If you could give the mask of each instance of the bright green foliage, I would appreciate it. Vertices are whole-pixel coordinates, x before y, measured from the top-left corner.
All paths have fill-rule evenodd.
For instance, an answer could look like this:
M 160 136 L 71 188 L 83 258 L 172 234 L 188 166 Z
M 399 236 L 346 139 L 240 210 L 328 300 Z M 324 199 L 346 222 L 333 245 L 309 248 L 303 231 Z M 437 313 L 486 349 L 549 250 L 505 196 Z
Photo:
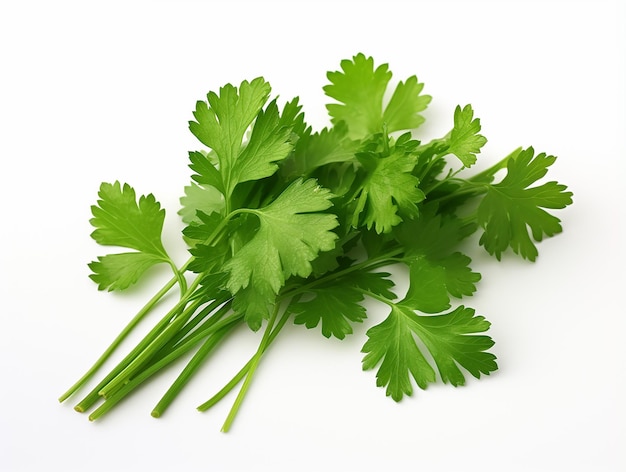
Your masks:
M 477 158 L 476 156 L 487 141 L 484 136 L 478 134 L 481 129 L 480 120 L 473 117 L 474 113 L 471 105 L 466 105 L 462 110 L 460 106 L 456 107 L 454 115 L 454 127 L 450 134 L 448 152 L 458 157 L 465 167 L 469 167 L 475 163 Z
M 560 220 L 543 209 L 561 209 L 572 203 L 572 193 L 566 190 L 566 186 L 553 181 L 533 187 L 529 187 L 547 174 L 547 170 L 557 159 L 542 152 L 535 157 L 533 148 L 528 148 L 508 160 L 507 173 L 501 183 L 490 185 L 478 209 L 478 222 L 485 230 L 479 242 L 490 253 L 500 259 L 502 252 L 509 247 L 517 254 L 532 261 L 536 259 L 538 252 L 533 240 L 540 241 L 546 236 L 552 236 L 562 231 Z
M 369 229 L 373 227 L 379 233 L 387 233 L 403 220 L 402 215 L 406 218 L 415 218 L 418 214 L 417 204 L 424 200 L 424 194 L 419 187 L 419 179 L 412 174 L 417 159 L 411 152 L 418 143 L 407 141 L 405 134 L 389 149 L 389 137 L 382 136 L 385 145 L 383 149 L 358 153 L 356 157 L 366 171 L 366 175 L 361 185 L 352 222 L 353 226 L 359 226 L 359 216 L 364 212 L 363 224 Z
M 297 180 L 269 205 L 253 212 L 259 219 L 259 228 L 252 239 L 239 250 L 224 266 L 224 270 L 231 274 L 227 286 L 234 295 L 241 289 L 249 288 L 246 296 L 254 300 L 254 310 L 245 312 L 247 317 L 254 320 L 250 326 L 260 326 L 260 318 L 269 315 L 267 309 L 262 309 L 262 299 L 268 306 L 290 276 L 308 277 L 312 271 L 311 262 L 320 251 L 329 251 L 335 247 L 334 243 L 337 237 L 331 230 L 338 226 L 335 215 L 316 213 L 326 210 L 332 205 L 330 201 L 332 195 L 328 190 L 318 186 L 314 180 L 310 179 L 305 181 Z
M 162 257 L 147 253 L 137 252 L 126 252 L 128 253 L 111 254 L 103 256 L 99 256 L 97 261 L 90 262 L 89 267 L 93 273 L 89 276 L 93 281 L 97 283 L 100 290 L 123 290 L 136 283 L 147 270 L 156 264 L 164 262 Z
M 224 204 L 224 200 L 223 196 L 216 187 L 209 185 L 205 186 L 192 183 L 184 188 L 185 196 L 180 199 L 182 209 L 178 212 L 184 223 L 188 224 L 200 221 L 196 213 L 199 211 L 209 214 L 222 211 Z
M 151 267 L 163 261 L 173 269 L 174 277 L 141 309 L 92 369 L 61 397 L 63 401 L 84 385 L 138 322 L 159 304 L 171 300 L 172 308 L 75 408 L 83 412 L 102 402 L 90 415 L 91 420 L 101 417 L 146 380 L 187 353 L 195 352 L 151 414 L 158 418 L 212 353 L 215 347 L 242 324 L 262 332 L 257 351 L 225 387 L 197 409 L 207 411 L 241 382 L 241 388 L 222 430 L 228 431 L 264 354 L 288 320 L 338 339 L 363 336 L 355 327 L 377 313 L 368 313 L 369 301 L 386 304 L 390 311 L 386 319 L 372 319 L 363 347 L 363 370 L 376 370 L 376 382 L 395 402 L 438 380 L 456 386 L 464 385 L 467 373 L 477 378 L 497 370 L 488 321 L 468 307 L 455 304 L 474 294 L 481 276 L 471 268 L 468 236 L 482 226 L 480 245 L 499 259 L 507 248 L 532 261 L 538 256 L 534 242 L 561 232 L 560 221 L 546 210 L 562 209 L 571 203 L 572 193 L 556 182 L 540 183 L 556 158 L 520 149 L 475 175 L 466 176 L 486 141 L 471 105 L 455 108 L 453 129 L 445 136 L 422 143 L 414 133 L 430 100 L 414 75 L 390 88 L 392 75 L 386 63 L 376 67 L 373 58 L 360 54 L 341 62 L 341 71 L 329 72 L 325 93 L 336 102 L 327 105 L 332 125 L 316 133 L 306 122 L 297 97 L 280 108 L 263 77 L 235 86 L 228 84 L 197 103 L 189 129 L 206 148 L 189 152 L 192 183 L 185 188 L 179 213 L 185 225 L 183 237 L 191 258 L 179 267 L 169 258 L 160 239 L 165 213 L 152 195 L 138 197 L 129 185 L 102 183 L 97 204 L 92 209 L 93 237 L 99 244 L 126 248 L 132 251 L 106 255 L 89 264 L 99 289 L 122 290 L 133 284 Z M 405 295 L 398 302 L 393 281 L 402 273 L 409 283 Z M 177 285 L 181 291 L 177 299 L 165 296 Z M 506 168 L 506 177 L 493 184 L 496 173 Z
M 420 388 L 425 389 L 428 384 L 436 380 L 435 373 L 416 344 L 414 337 L 415 323 L 411 324 L 409 316 L 413 311 L 398 305 L 391 305 L 391 313 L 383 322 L 370 329 L 367 333 L 368 339 L 362 350 L 366 355 L 363 360 L 363 370 L 373 369 L 380 363 L 378 371 L 376 384 L 380 387 L 387 387 L 386 393 L 396 401 L 400 401 L 404 395 L 411 395 L 413 391 L 410 376 L 414 378 Z
M 411 283 L 406 298 L 414 308 L 426 313 L 437 313 L 450 308 L 451 297 L 459 298 L 472 295 L 476 289 L 475 285 L 480 279 L 480 274 L 473 272 L 469 266 L 471 258 L 457 251 L 458 243 L 472 231 L 457 218 L 434 213 L 435 207 L 426 207 L 421 218 L 406 225 L 397 232 L 397 236 L 407 249 L 404 258 L 409 268 L 409 276 Z
M 194 112 L 195 122 L 190 122 L 190 129 L 197 138 L 215 152 L 219 166 L 219 170 L 213 167 L 212 163 L 200 153 L 190 153 L 191 168 L 198 173 L 193 177 L 197 182 L 211 185 L 224 193 L 225 197 L 229 200 L 237 183 L 260 179 L 272 175 L 277 169 L 276 161 L 286 158 L 292 146 L 288 141 L 290 129 L 281 122 L 276 102 L 272 101 L 265 110 L 262 109 L 269 96 L 271 86 L 260 77 L 251 82 L 243 81 L 238 90 L 230 84 L 222 87 L 219 95 L 212 92 L 207 95 L 208 102 L 199 101 Z M 254 119 L 255 121 L 249 141 L 244 147 L 243 138 Z
M 161 241 L 161 235 L 165 213 L 153 195 L 141 196 L 137 202 L 134 189 L 128 185 L 115 182 L 114 184 L 104 183 L 100 187 L 98 203 L 91 208 L 93 216 L 90 222 L 96 228 L 90 236 L 101 245 L 122 247 L 138 250 L 135 252 L 109 255 L 100 257 L 88 265 L 93 272 L 90 276 L 98 285 L 100 290 L 123 290 L 136 282 L 146 270 L 158 263 L 170 261 Z
M 394 283 L 387 278 L 391 274 L 385 273 L 375 273 L 363 272 L 351 277 L 343 277 L 312 288 L 307 293 L 311 298 L 291 304 L 288 309 L 291 313 L 295 314 L 294 323 L 304 325 L 310 329 L 318 326 L 321 321 L 321 333 L 327 338 L 333 336 L 339 339 L 344 339 L 346 335 L 354 333 L 351 323 L 362 322 L 366 317 L 366 311 L 362 303 L 365 297 L 364 290 L 390 298 L 396 298 L 390 290 Z
M 385 124 L 387 132 L 416 129 L 425 120 L 419 113 L 425 109 L 432 98 L 426 95 L 419 95 L 423 88 L 414 75 L 406 81 L 398 84 L 387 106 L 383 110 L 383 98 L 392 75 L 386 63 L 374 69 L 374 60 L 358 53 L 352 60 L 345 60 L 341 62 L 342 71 L 328 72 L 328 78 L 331 84 L 324 87 L 325 94 L 341 103 L 326 105 L 334 125 L 344 121 L 348 127 L 350 139 L 360 139 L 381 132 Z
M 368 340 L 363 347 L 363 351 L 366 355 L 363 360 L 363 366 L 365 370 L 373 369 L 380 363 L 377 373 L 377 386 L 386 387 L 387 395 L 398 401 L 405 395 L 412 395 L 411 376 L 422 390 L 436 380 L 435 371 L 419 349 L 414 337 L 415 335 L 423 342 L 433 358 L 442 381 L 457 386 L 465 384 L 465 378 L 458 365 L 477 378 L 482 374 L 487 375 L 497 369 L 494 355 L 485 351 L 494 345 L 490 337 L 476 334 L 488 330 L 490 324 L 481 316 L 475 316 L 472 309 L 460 307 L 450 313 L 434 316 L 416 315 L 410 301 L 406 300 L 398 304 L 391 304 L 391 313 L 385 321 L 369 330 L 367 334 Z
M 299 139 L 295 147 L 293 155 L 284 163 L 283 168 L 284 173 L 290 176 L 303 176 L 322 166 L 329 164 L 349 161 L 353 159 L 356 145 L 347 139 L 347 128 L 344 122 L 340 122 L 338 125 L 329 129 L 325 128 L 318 133 L 307 133 Z
M 294 319 L 295 324 L 303 324 L 308 328 L 314 328 L 321 322 L 321 332 L 326 337 L 334 336 L 339 339 L 344 339 L 346 335 L 353 333 L 351 323 L 360 322 L 366 317 L 366 310 L 362 304 L 364 297 L 362 292 L 354 289 L 348 281 L 344 280 L 339 283 L 319 287 L 311 291 L 315 295 L 312 299 L 291 304 L 289 310 L 296 315 Z

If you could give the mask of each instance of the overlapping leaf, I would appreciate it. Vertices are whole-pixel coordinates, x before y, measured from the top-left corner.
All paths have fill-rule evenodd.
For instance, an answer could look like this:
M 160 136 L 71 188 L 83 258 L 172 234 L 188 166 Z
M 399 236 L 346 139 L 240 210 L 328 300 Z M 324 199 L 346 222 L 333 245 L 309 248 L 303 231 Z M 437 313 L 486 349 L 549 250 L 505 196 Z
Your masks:
M 245 81 L 237 88 L 229 84 L 221 88 L 219 95 L 211 92 L 207 96 L 207 102 L 199 101 L 194 112 L 195 121 L 190 122 L 190 129 L 195 136 L 215 153 L 219 169 L 215 167 L 208 157 L 198 152 L 190 153 L 191 167 L 196 173 L 192 177 L 196 182 L 211 185 L 219 189 L 228 200 L 238 183 L 265 178 L 273 174 L 277 168 L 276 162 L 286 158 L 292 147 L 289 141 L 292 123 L 287 123 L 281 119 L 276 102 L 272 101 L 264 110 L 263 107 L 268 99 L 271 86 L 260 77 L 250 82 Z M 244 136 L 254 121 L 249 140 L 244 143 Z M 290 107 L 287 112 L 297 111 L 297 107 Z M 296 114 L 289 113 L 288 116 L 295 119 Z
M 557 159 L 542 152 L 535 157 L 533 148 L 529 148 L 508 159 L 507 174 L 500 183 L 490 185 L 478 209 L 478 222 L 485 230 L 479 241 L 489 253 L 500 259 L 503 252 L 509 247 L 524 258 L 534 261 L 539 253 L 533 241 L 541 241 L 544 236 L 552 236 L 562 231 L 560 220 L 544 209 L 561 209 L 572 203 L 572 193 L 566 190 L 566 186 L 553 181 L 533 187 L 530 186 L 546 175 L 549 166 Z
M 408 135 L 404 135 L 389 149 L 361 152 L 357 156 L 365 171 L 366 175 L 361 185 L 353 220 L 353 225 L 358 227 L 360 214 L 364 212 L 363 223 L 368 229 L 374 227 L 377 233 L 387 233 L 404 219 L 417 217 L 418 212 L 417 203 L 421 202 L 425 197 L 419 186 L 419 179 L 412 174 L 417 159 L 411 152 L 418 143 L 408 140 Z M 382 140 L 389 140 L 388 136 L 383 136 Z
M 240 290 L 248 288 L 251 292 L 245 296 L 254 301 L 252 309 L 246 311 L 246 316 L 252 327 L 260 325 L 260 319 L 267 315 L 267 311 L 258 300 L 263 299 L 270 303 L 288 278 L 293 275 L 306 278 L 312 272 L 311 263 L 321 251 L 328 251 L 334 248 L 337 237 L 332 231 L 337 225 L 336 216 L 322 212 L 332 205 L 330 192 L 322 188 L 312 179 L 304 181 L 300 179 L 294 182 L 266 207 L 252 211 L 259 219 L 259 226 L 253 238 L 238 251 L 224 266 L 224 270 L 231 274 L 227 285 L 232 294 L 238 294 Z
M 490 325 L 482 316 L 476 316 L 474 310 L 462 306 L 448 313 L 434 316 L 417 315 L 407 299 L 400 303 L 391 305 L 391 313 L 383 322 L 370 329 L 367 334 L 368 340 L 363 347 L 363 351 L 366 355 L 363 360 L 363 369 L 369 370 L 379 366 L 376 376 L 378 386 L 386 387 L 386 394 L 399 402 L 404 395 L 411 395 L 413 391 L 412 378 L 420 388 L 425 389 L 428 384 L 436 381 L 435 371 L 420 349 L 416 341 L 417 336 L 425 346 L 434 360 L 436 369 L 442 381 L 457 386 L 464 385 L 465 377 L 460 366 L 476 378 L 480 378 L 481 374 L 487 375 L 497 369 L 496 356 L 486 351 L 495 344 L 489 336 L 477 334 L 487 331 Z
M 353 332 L 352 323 L 362 322 L 366 315 L 366 310 L 362 303 L 364 299 L 364 290 L 384 296 L 392 299 L 396 296 L 389 290 L 393 287 L 393 282 L 388 278 L 391 274 L 385 273 L 357 272 L 347 277 L 341 277 L 328 283 L 319 284 L 306 292 L 310 298 L 289 305 L 289 311 L 296 315 L 293 322 L 305 325 L 308 329 L 316 327 L 321 323 L 321 333 L 328 338 L 333 336 L 341 340 Z
M 386 63 L 375 68 L 373 59 L 359 53 L 350 60 L 341 61 L 341 71 L 329 72 L 327 76 L 331 83 L 323 88 L 326 94 L 340 103 L 326 105 L 334 124 L 344 121 L 348 127 L 348 134 L 351 139 L 360 139 L 383 131 L 383 125 L 388 132 L 413 129 L 419 126 L 424 120 L 420 114 L 427 106 L 432 97 L 421 94 L 423 86 L 414 75 L 404 82 L 398 84 L 387 106 L 383 110 L 383 99 L 392 75 Z

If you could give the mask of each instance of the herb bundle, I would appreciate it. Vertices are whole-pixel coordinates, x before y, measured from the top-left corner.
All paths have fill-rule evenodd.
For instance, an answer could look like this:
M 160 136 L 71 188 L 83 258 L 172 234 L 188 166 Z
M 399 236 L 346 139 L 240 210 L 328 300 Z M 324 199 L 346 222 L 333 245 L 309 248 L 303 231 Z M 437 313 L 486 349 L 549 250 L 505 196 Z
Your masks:
M 93 239 L 101 245 L 122 247 L 129 251 L 103 255 L 88 265 L 100 290 L 124 290 L 137 282 L 149 268 L 161 263 L 170 266 L 174 276 L 137 314 L 90 370 L 59 399 L 63 402 L 86 385 L 133 328 L 173 289 L 181 292 L 177 301 L 143 338 L 74 408 L 82 412 L 90 410 L 91 421 L 101 417 L 149 378 L 186 354 L 191 359 L 151 413 L 158 418 L 219 344 L 242 322 L 261 334 L 257 351 L 226 385 L 197 409 L 207 411 L 240 384 L 239 392 L 222 429 L 228 431 L 249 388 L 258 364 L 287 321 L 318 330 L 326 337 L 344 338 L 367 316 L 363 302 L 368 297 L 389 306 L 386 318 L 368 330 L 363 348 L 363 369 L 376 369 L 376 382 L 395 402 L 437 380 L 460 387 L 468 373 L 477 378 L 497 370 L 487 319 L 455 301 L 472 295 L 481 276 L 470 268 L 470 258 L 458 250 L 462 240 L 480 230 L 479 244 L 498 259 L 509 250 L 533 262 L 538 254 L 535 243 L 562 230 L 559 219 L 546 210 L 561 209 L 572 203 L 572 193 L 555 181 L 539 183 L 556 157 L 520 147 L 483 172 L 466 175 L 486 141 L 471 105 L 455 108 L 451 131 L 442 138 L 423 143 L 414 136 L 432 97 L 423 94 L 423 86 L 414 75 L 388 91 L 392 75 L 386 64 L 375 67 L 373 59 L 360 54 L 341 62 L 341 71 L 329 72 L 325 92 L 334 102 L 327 105 L 332 125 L 316 133 L 306 123 L 297 98 L 281 106 L 270 98 L 270 85 L 262 78 L 226 86 L 196 104 L 189 130 L 207 148 L 189 153 L 192 182 L 184 190 L 179 213 L 186 226 L 182 234 L 191 258 L 180 267 L 169 255 L 160 238 L 166 213 L 153 195 L 137 196 L 131 185 L 103 182 L 92 210 Z M 393 276 L 384 269 L 396 265 L 404 266 L 409 274 L 409 289 L 400 300 L 394 292 Z

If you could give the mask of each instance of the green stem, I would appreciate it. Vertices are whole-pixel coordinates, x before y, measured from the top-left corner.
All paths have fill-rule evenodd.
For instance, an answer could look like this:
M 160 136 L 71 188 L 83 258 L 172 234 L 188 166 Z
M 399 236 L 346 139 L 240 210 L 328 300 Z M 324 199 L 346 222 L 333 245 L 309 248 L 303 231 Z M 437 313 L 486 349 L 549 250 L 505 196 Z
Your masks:
M 320 278 L 300 286 L 295 287 L 291 291 L 287 290 L 284 294 L 281 295 L 281 299 L 288 298 L 305 293 L 319 285 L 328 283 L 332 281 L 350 274 L 357 271 L 370 270 L 386 265 L 391 262 L 395 262 L 394 258 L 404 252 L 404 248 L 396 248 L 381 255 L 350 266 L 345 269 L 325 275 Z
M 207 338 L 201 347 L 194 355 L 174 382 L 151 412 L 151 415 L 156 418 L 160 417 L 178 395 L 182 389 L 189 381 L 213 350 L 230 330 L 228 325 L 216 331 L 211 337 Z
M 93 421 L 101 417 L 147 379 L 187 353 L 206 337 L 212 335 L 221 329 L 227 328 L 233 329 L 242 316 L 238 316 L 223 320 L 223 322 L 217 323 L 209 329 L 205 330 L 201 333 L 195 333 L 177 346 L 176 348 L 160 359 L 143 370 L 131 379 L 109 397 L 95 410 L 90 414 L 89 419 Z
M 507 167 L 508 161 L 512 158 L 516 156 L 522 151 L 522 146 L 513 151 L 508 155 L 492 166 L 485 170 L 469 178 L 469 182 L 480 183 L 490 183 L 495 175 L 498 171 Z
M 179 270 L 174 261 L 168 258 L 167 262 L 170 266 L 179 285 L 181 298 L 187 290 L 187 282 L 183 274 L 184 270 Z
M 214 312 L 225 301 L 217 300 L 213 300 L 184 325 L 160 350 L 155 357 L 159 357 L 161 353 L 166 353 L 175 348 L 178 343 L 182 340 L 208 316 L 209 314 Z M 226 310 L 220 309 L 201 325 L 205 328 L 217 322 L 222 317 Z
M 159 322 L 135 347 L 130 353 L 109 372 L 100 383 L 89 392 L 74 408 L 77 412 L 84 412 L 93 406 L 101 397 L 100 391 L 106 388 L 109 383 L 114 379 L 144 351 L 170 323 L 172 318 L 172 313 L 170 310 Z
M 188 300 L 199 283 L 200 276 L 192 284 L 187 293 L 172 309 L 168 314 L 171 321 L 140 353 L 102 388 L 98 393 L 105 397 L 117 389 L 131 377 L 140 368 L 168 341 L 173 337 L 176 333 L 189 319 L 198 307 L 202 304 L 202 300 L 196 300 L 186 307 Z
M 229 431 L 249 388 L 261 358 L 268 345 L 273 326 L 277 316 L 279 308 L 279 304 L 277 303 L 274 308 L 269 320 L 264 334 L 258 349 L 252 360 L 243 384 L 227 417 L 220 431 L 225 432 Z
M 163 287 L 135 316 L 125 327 L 86 373 L 59 398 L 60 403 L 66 400 L 86 383 L 102 366 L 106 362 L 110 356 L 124 340 L 128 335 L 136 326 L 156 305 L 169 291 L 177 283 L 177 278 L 175 277 L 163 286 Z
M 479 196 L 487 192 L 488 188 L 488 184 L 478 183 L 470 182 L 472 181 L 456 179 L 463 182 L 463 184 L 467 186 L 465 189 L 456 191 L 456 192 L 447 194 L 438 198 L 430 199 L 429 202 L 432 203 L 436 202 L 441 203 L 451 200 L 456 199 L 462 196 L 468 195 L 471 197 Z
M 231 380 L 211 398 L 196 408 L 202 412 L 206 411 L 216 404 L 222 399 L 242 380 L 249 370 L 254 358 L 254 357 L 249 360 Z M 290 316 L 288 312 L 285 312 L 276 326 L 271 332 L 266 348 L 270 345 L 283 327 Z

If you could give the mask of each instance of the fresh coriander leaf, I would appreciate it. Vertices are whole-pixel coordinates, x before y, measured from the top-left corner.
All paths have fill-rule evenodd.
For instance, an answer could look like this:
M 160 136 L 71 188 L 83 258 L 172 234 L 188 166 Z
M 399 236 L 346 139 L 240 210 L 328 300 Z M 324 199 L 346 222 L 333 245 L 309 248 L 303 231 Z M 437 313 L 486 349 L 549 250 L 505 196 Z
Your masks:
M 461 240 L 473 232 L 474 225 L 469 225 L 452 216 L 443 216 L 437 212 L 437 205 L 425 205 L 419 219 L 403 224 L 393 233 L 406 249 L 403 259 L 409 267 L 410 286 L 406 298 L 414 308 L 426 313 L 438 313 L 450 307 L 450 296 L 458 298 L 472 295 L 476 289 L 475 285 L 481 278 L 480 274 L 473 272 L 469 266 L 472 259 L 456 250 Z
M 347 277 L 341 277 L 330 282 L 321 284 L 311 289 L 306 292 L 311 298 L 293 303 L 288 307 L 289 312 L 295 314 L 294 323 L 304 325 L 309 329 L 317 327 L 321 323 L 321 330 L 323 335 L 328 338 L 333 336 L 339 339 L 344 339 L 346 335 L 353 334 L 352 323 L 362 322 L 366 317 L 366 311 L 362 303 L 364 299 L 363 290 L 391 298 L 396 297 L 389 289 L 394 286 L 387 273 L 377 273 L 357 271 L 352 273 Z
M 161 240 L 161 234 L 165 216 L 165 212 L 152 194 L 140 197 L 137 202 L 135 190 L 127 184 L 121 185 L 118 181 L 113 184 L 102 183 L 98 194 L 100 198 L 97 203 L 91 208 L 93 216 L 90 222 L 96 229 L 92 232 L 91 236 L 98 244 L 110 246 L 117 246 L 134 249 L 145 253 L 168 258 Z
M 534 261 L 539 253 L 533 241 L 541 241 L 544 236 L 552 236 L 562 231 L 560 220 L 543 209 L 561 209 L 572 203 L 572 193 L 566 190 L 566 186 L 553 181 L 534 187 L 529 187 L 547 173 L 548 168 L 555 162 L 556 158 L 542 153 L 535 156 L 532 146 L 511 157 L 507 164 L 507 174 L 500 183 L 489 185 L 488 190 L 478 209 L 477 221 L 485 230 L 479 242 L 491 254 L 500 259 L 503 252 L 509 247 L 523 258 Z
M 263 320 L 269 317 L 270 306 L 275 303 L 276 295 L 270 284 L 258 277 L 254 285 L 251 284 L 238 290 L 233 299 L 232 308 L 235 313 L 239 313 L 244 315 L 244 319 L 251 330 L 257 331 L 261 328 Z
M 363 351 L 366 355 L 363 360 L 363 368 L 370 371 L 380 363 L 377 373 L 377 386 L 386 387 L 386 393 L 396 401 L 400 401 L 404 395 L 411 395 L 413 391 L 411 376 L 422 390 L 436 380 L 435 371 L 423 355 L 414 338 L 415 335 L 423 342 L 433 358 L 442 381 L 457 386 L 464 385 L 465 379 L 459 365 L 477 378 L 482 374 L 487 375 L 497 369 L 496 359 L 493 354 L 486 352 L 494 344 L 490 336 L 476 335 L 489 329 L 490 324 L 481 316 L 475 316 L 474 310 L 462 306 L 446 314 L 431 316 L 418 315 L 404 301 L 399 304 L 391 304 L 391 314 L 381 323 L 367 331 L 368 340 L 363 347 Z
M 151 267 L 164 261 L 162 257 L 147 253 L 137 252 L 126 252 L 128 253 L 111 254 L 98 257 L 98 261 L 91 262 L 88 266 L 93 272 L 89 277 L 98 284 L 98 289 L 111 291 L 116 290 L 123 290 L 136 283 L 143 274 Z
M 388 69 L 388 65 L 384 64 L 374 68 L 374 59 L 358 53 L 352 60 L 345 60 L 341 62 L 342 71 L 329 72 L 327 76 L 331 83 L 323 88 L 326 94 L 340 103 L 326 105 L 334 125 L 342 121 L 347 124 L 350 139 L 361 139 L 382 131 L 385 124 L 388 132 L 413 129 L 421 124 L 425 119 L 418 113 L 424 110 L 430 101 L 430 96 L 420 96 L 423 86 L 414 75 L 404 82 L 398 84 L 387 107 L 383 110 L 383 99 L 392 74 Z
M 223 195 L 226 193 L 223 180 L 222 175 L 218 169 L 219 163 L 214 153 L 205 153 L 197 151 L 189 152 L 189 159 L 191 163 L 189 166 L 195 173 L 191 177 L 194 181 L 204 186 L 204 188 L 211 188 L 217 190 Z
M 306 134 L 299 139 L 294 149 L 293 155 L 282 163 L 283 175 L 295 177 L 308 175 L 317 168 L 328 164 L 348 161 L 354 158 L 354 153 L 356 150 L 356 144 L 347 139 L 347 126 L 342 122 L 331 128 L 325 128 L 319 133 L 310 133 Z
M 482 147 L 486 144 L 487 140 L 483 135 L 478 134 L 481 129 L 480 120 L 473 117 L 474 113 L 472 108 L 469 104 L 462 108 L 457 106 L 454 113 L 454 126 L 448 139 L 449 146 L 447 152 L 456 155 L 465 167 L 471 167 L 476 161 L 476 156 Z
M 282 123 L 275 99 L 266 108 L 258 113 L 249 141 L 238 157 L 232 171 L 232 177 L 237 183 L 261 179 L 272 175 L 278 168 L 276 162 L 286 158 L 293 147 L 289 140 L 291 129 Z
M 259 77 L 250 82 L 243 81 L 238 89 L 229 83 L 220 89 L 219 95 L 210 91 L 206 98 L 208 102 L 198 101 L 194 115 L 197 121 L 189 123 L 190 130 L 200 141 L 216 153 L 220 164 L 221 171 L 228 176 L 240 151 L 242 141 L 247 130 L 268 99 L 271 89 L 269 84 L 263 78 Z
M 348 125 L 349 135 L 352 139 L 358 139 L 382 131 L 383 97 L 389 81 L 392 75 L 388 69 L 388 65 L 384 64 L 374 69 L 374 62 L 372 58 L 367 58 L 362 54 L 358 54 L 351 60 L 341 61 L 342 72 L 329 72 L 327 76 L 331 84 L 324 87 L 325 94 L 341 103 L 337 104 L 328 104 L 327 108 L 334 124 L 343 121 Z
M 153 195 L 141 196 L 137 202 L 135 190 L 128 185 L 117 182 L 113 184 L 101 183 L 97 205 L 92 206 L 93 218 L 89 221 L 96 228 L 90 236 L 101 245 L 118 246 L 137 250 L 138 252 L 125 253 L 102 256 L 88 265 L 93 273 L 89 277 L 96 282 L 100 290 L 124 290 L 136 282 L 153 265 L 163 262 L 169 263 L 170 260 L 162 244 L 161 235 L 165 214 Z
M 276 162 L 286 158 L 292 147 L 290 141 L 292 121 L 288 127 L 285 122 L 295 119 L 297 106 L 291 105 L 286 108 L 287 118 L 281 120 L 276 102 L 272 101 L 264 110 L 263 107 L 269 97 L 270 87 L 261 77 L 250 82 L 244 81 L 238 89 L 230 84 L 221 88 L 219 96 L 211 91 L 207 96 L 208 102 L 198 101 L 194 115 L 197 121 L 190 122 L 190 129 L 195 136 L 215 153 L 220 169 L 216 169 L 208 157 L 200 153 L 190 153 L 191 167 L 196 173 L 192 178 L 199 183 L 209 184 L 221 191 L 228 200 L 238 183 L 265 178 L 273 174 L 277 168 Z M 249 141 L 244 144 L 244 135 L 254 121 Z
M 414 339 L 414 327 L 409 321 L 407 313 L 412 313 L 409 309 L 392 304 L 390 315 L 381 323 L 371 328 L 367 332 L 368 339 L 361 350 L 366 353 L 362 364 L 364 370 L 370 370 L 380 364 L 376 375 L 377 379 L 376 384 L 380 387 L 386 387 L 386 396 L 391 396 L 394 401 L 400 401 L 404 395 L 411 395 L 413 391 L 410 375 L 414 378 L 420 388 L 425 389 L 429 383 L 435 382 L 436 376 L 434 371 L 418 347 Z
M 414 253 L 411 257 L 407 257 L 410 270 L 410 286 L 405 299 L 414 308 L 426 313 L 438 313 L 450 307 L 450 295 L 457 297 L 472 295 L 476 291 L 475 283 L 480 280 L 480 274 L 473 272 L 469 266 L 471 259 L 463 254 L 457 252 L 449 255 L 444 258 L 432 258 L 427 255 L 418 255 Z
M 290 276 L 308 277 L 312 273 L 311 261 L 315 259 L 320 251 L 328 251 L 334 248 L 337 237 L 331 230 L 337 226 L 337 219 L 333 214 L 320 213 L 332 206 L 330 199 L 333 195 L 311 179 L 304 181 L 300 179 L 294 182 L 266 207 L 249 211 L 259 218 L 259 227 L 253 238 L 238 251 L 234 255 L 223 267 L 230 275 L 228 289 L 234 294 L 249 286 L 260 296 L 253 296 L 256 308 L 260 305 L 258 301 L 259 297 L 264 297 L 269 303 Z
M 321 321 L 321 332 L 327 338 L 333 336 L 339 339 L 344 339 L 346 335 L 353 334 L 352 323 L 362 322 L 366 317 L 366 312 L 362 304 L 364 297 L 362 292 L 354 289 L 346 280 L 338 283 L 314 289 L 309 292 L 314 295 L 312 299 L 291 304 L 288 309 L 291 313 L 295 314 L 294 323 L 304 325 L 310 329 L 316 327 Z
M 209 185 L 199 185 L 192 183 L 184 188 L 185 195 L 180 200 L 181 204 L 181 208 L 178 212 L 184 222 L 188 225 L 193 222 L 201 222 L 197 215 L 198 211 L 209 214 L 221 212 L 224 207 L 224 199 L 222 194 L 216 187 Z
M 442 315 L 432 316 L 421 316 L 405 310 L 414 331 L 424 343 L 433 357 L 443 383 L 450 383 L 454 386 L 460 386 L 465 384 L 465 378 L 458 366 L 461 366 L 476 378 L 480 378 L 481 374 L 488 375 L 497 369 L 496 356 L 486 351 L 495 344 L 489 336 L 475 334 L 487 331 L 491 324 L 482 316 L 477 316 L 473 309 L 461 306 L 450 312 Z
M 424 117 L 418 113 L 424 111 L 432 99 L 429 95 L 420 95 L 424 87 L 424 83 L 419 83 L 416 76 L 411 76 L 404 82 L 399 82 L 392 96 L 383 113 L 383 122 L 386 124 L 388 132 L 416 129 L 425 121 Z
M 366 173 L 359 192 L 353 219 L 353 226 L 359 226 L 359 216 L 364 212 L 363 224 L 370 230 L 373 226 L 377 233 L 388 233 L 403 220 L 401 214 L 410 219 L 416 217 L 418 213 L 417 204 L 425 198 L 424 194 L 419 188 L 419 179 L 411 174 L 417 160 L 411 152 L 418 143 L 406 140 L 408 134 L 398 139 L 396 144 L 387 149 L 363 152 L 356 154 Z M 382 140 L 390 140 L 383 136 Z

